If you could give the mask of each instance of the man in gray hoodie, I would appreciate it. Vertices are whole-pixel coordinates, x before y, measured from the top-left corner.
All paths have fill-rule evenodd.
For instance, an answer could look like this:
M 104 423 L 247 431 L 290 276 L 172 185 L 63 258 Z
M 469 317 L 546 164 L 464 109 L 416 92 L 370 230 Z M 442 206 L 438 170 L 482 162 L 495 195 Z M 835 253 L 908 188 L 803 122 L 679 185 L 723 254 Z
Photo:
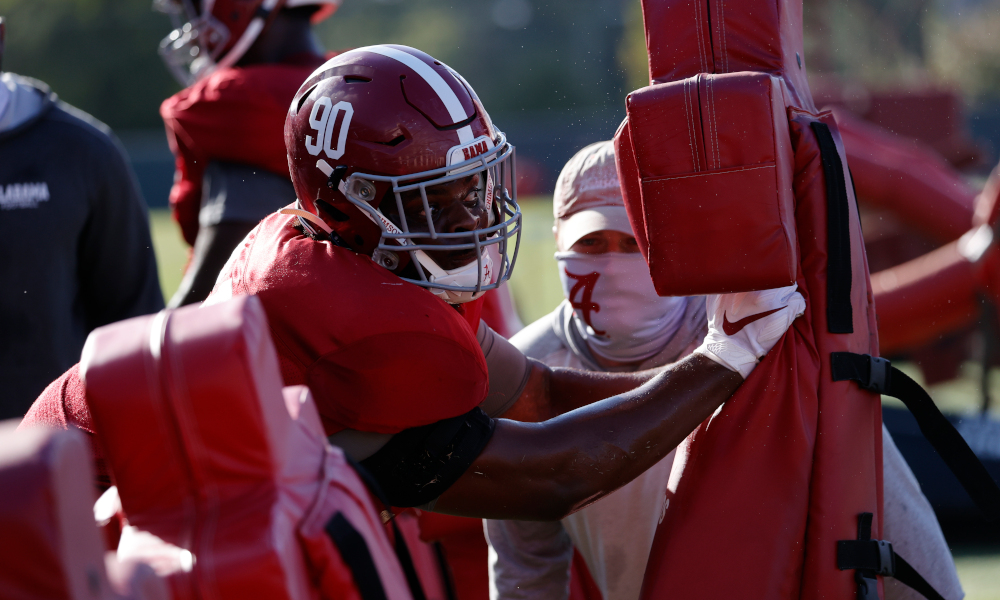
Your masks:
M 96 327 L 129 317 L 157 311 L 163 307 L 145 205 L 123 151 L 105 124 L 57 99 L 44 83 L 2 71 L 4 32 L 0 18 L 0 419 L 21 417 L 46 386 L 77 361 L 88 333 Z

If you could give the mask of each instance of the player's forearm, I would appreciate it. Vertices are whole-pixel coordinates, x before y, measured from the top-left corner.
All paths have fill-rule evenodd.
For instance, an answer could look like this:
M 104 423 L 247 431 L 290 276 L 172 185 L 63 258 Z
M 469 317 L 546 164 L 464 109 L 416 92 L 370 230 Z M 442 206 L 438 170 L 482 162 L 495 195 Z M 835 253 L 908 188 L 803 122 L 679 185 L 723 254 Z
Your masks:
M 492 518 L 549 520 L 558 519 L 621 487 L 663 458 L 738 388 L 743 379 L 737 374 L 701 356 L 693 356 L 667 369 L 640 388 L 568 413 L 542 423 L 533 424 L 499 420 L 493 437 L 467 472 L 439 498 L 435 510 L 457 514 Z
M 524 422 L 541 422 L 595 402 L 630 391 L 645 383 L 662 371 L 658 369 L 626 373 L 613 373 L 586 371 L 566 368 L 551 368 L 538 361 L 531 360 L 529 381 L 515 404 L 501 416 L 506 419 Z
M 549 382 L 549 408 L 551 412 L 548 419 L 591 404 L 600 400 L 628 392 L 646 383 L 662 372 L 662 368 L 636 372 L 598 372 L 556 367 L 550 369 Z

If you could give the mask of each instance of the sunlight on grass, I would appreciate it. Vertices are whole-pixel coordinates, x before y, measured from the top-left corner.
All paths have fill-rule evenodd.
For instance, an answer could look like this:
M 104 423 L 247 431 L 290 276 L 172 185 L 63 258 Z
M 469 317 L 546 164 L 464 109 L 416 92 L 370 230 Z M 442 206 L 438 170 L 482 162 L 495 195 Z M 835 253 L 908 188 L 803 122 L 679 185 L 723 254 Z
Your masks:
M 960 581 L 966 594 L 965 600 L 1000 600 L 1000 549 L 994 545 L 981 548 L 976 547 L 956 549 L 955 561 Z
M 980 381 L 981 365 L 971 361 L 965 363 L 961 366 L 959 377 L 954 380 L 927 386 L 918 365 L 908 362 L 897 361 L 892 364 L 898 368 L 927 390 L 937 406 L 944 412 L 957 413 L 978 413 L 980 405 Z M 990 413 L 995 418 L 1000 418 L 1000 368 L 994 367 L 990 373 L 990 392 L 993 399 Z M 883 396 L 883 405 L 904 408 L 903 403 L 895 398 Z
M 517 309 L 523 322 L 529 324 L 553 310 L 563 299 L 557 264 L 554 258 L 556 247 L 552 229 L 553 221 L 551 197 L 540 196 L 524 199 L 519 202 L 523 216 L 523 233 L 519 252 L 510 285 Z
M 152 238 L 157 260 L 160 284 L 164 299 L 168 301 L 179 286 L 187 260 L 188 247 L 183 239 L 179 228 L 172 219 L 168 209 L 150 209 L 150 225 Z

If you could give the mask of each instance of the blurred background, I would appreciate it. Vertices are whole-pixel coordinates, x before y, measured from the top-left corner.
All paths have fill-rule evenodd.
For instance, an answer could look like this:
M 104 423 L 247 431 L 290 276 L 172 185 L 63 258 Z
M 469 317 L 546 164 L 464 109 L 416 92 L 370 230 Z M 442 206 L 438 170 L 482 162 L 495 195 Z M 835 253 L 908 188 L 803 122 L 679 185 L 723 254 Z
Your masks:
M 346 0 L 336 15 L 317 28 L 328 51 L 384 42 L 408 44 L 426 51 L 460 71 L 476 89 L 496 123 L 518 147 L 519 196 L 538 200 L 528 203 L 527 246 L 513 288 L 525 323 L 544 314 L 561 299 L 553 260 L 538 268 L 525 259 L 536 252 L 548 259 L 551 244 L 544 202 L 562 165 L 575 151 L 590 142 L 610 138 L 624 116 L 624 95 L 647 82 L 646 58 L 639 0 L 495 0 L 457 3 L 440 0 Z M 980 182 L 995 161 L 1000 131 L 1000 6 L 998 0 L 806 0 L 805 7 L 806 59 L 818 105 L 831 100 L 904 135 L 915 135 L 928 128 L 927 119 L 891 118 L 898 104 L 924 105 L 939 118 L 926 140 L 968 176 Z M 161 275 L 167 298 L 178 285 L 185 258 L 172 257 L 181 239 L 170 223 L 162 221 L 173 169 L 158 113 L 159 102 L 180 89 L 158 59 L 156 44 L 170 29 L 169 20 L 141 0 L 0 0 L 0 12 L 8 18 L 7 70 L 44 80 L 64 99 L 110 125 L 126 145 L 153 217 L 157 244 L 162 246 Z
M 525 324 L 549 312 L 562 298 L 555 262 L 550 197 L 557 174 L 567 159 L 585 144 L 611 137 L 624 116 L 624 95 L 648 83 L 643 29 L 639 0 L 481 0 L 473 3 L 438 0 L 345 0 L 338 13 L 317 28 L 328 51 L 376 43 L 400 43 L 420 48 L 458 70 L 476 89 L 495 122 L 518 148 L 519 195 L 526 217 L 522 248 L 511 289 Z M 805 0 L 805 59 L 818 105 L 835 104 L 900 137 L 932 148 L 977 191 L 997 161 L 1000 144 L 1000 0 Z M 157 57 L 157 43 L 171 28 L 168 18 L 142 0 L 0 0 L 0 15 L 7 16 L 8 38 L 4 69 L 46 81 L 60 97 L 113 127 L 128 151 L 148 204 L 164 294 L 169 298 L 179 284 L 188 251 L 165 207 L 174 169 L 158 112 L 160 102 L 180 89 Z M 984 387 L 1000 397 L 1000 384 L 981 375 L 993 362 L 973 360 L 984 335 L 979 329 L 959 332 L 929 348 L 906 354 L 905 370 L 926 383 L 938 404 L 958 415 L 978 411 Z M 969 599 L 1000 598 L 1000 536 L 977 536 L 978 521 L 946 523 Z M 872 272 L 927 253 L 941 243 L 894 225 L 892 216 L 879 214 L 877 227 L 864 223 Z M 1000 461 L 1000 434 L 993 433 L 986 444 Z

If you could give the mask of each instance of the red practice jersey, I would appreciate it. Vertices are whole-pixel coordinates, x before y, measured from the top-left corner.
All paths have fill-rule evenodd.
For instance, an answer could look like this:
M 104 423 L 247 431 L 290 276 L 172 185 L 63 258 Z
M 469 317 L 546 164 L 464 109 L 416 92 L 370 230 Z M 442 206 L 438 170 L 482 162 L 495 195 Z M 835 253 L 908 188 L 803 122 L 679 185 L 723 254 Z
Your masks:
M 488 371 L 475 334 L 481 310 L 482 299 L 456 308 L 445 303 L 427 290 L 404 281 L 360 254 L 325 241 L 315 241 L 293 227 L 297 218 L 276 213 L 263 220 L 234 252 L 207 301 L 224 300 L 233 295 L 254 294 L 262 300 L 280 359 L 285 385 L 306 384 L 312 391 L 328 435 L 346 428 L 389 434 L 464 414 L 482 402 L 488 392 Z
M 457 307 L 448 305 L 423 288 L 403 281 L 366 257 L 327 242 L 316 242 L 292 227 L 295 218 L 275 213 L 260 223 L 234 252 L 209 300 L 223 300 L 231 294 L 256 294 L 262 300 L 279 358 L 285 385 L 307 384 L 312 391 L 328 435 L 346 428 L 390 434 L 464 414 L 482 402 L 488 392 L 488 371 L 475 335 L 482 308 L 482 299 Z M 46 388 L 22 420 L 21 427 L 40 425 L 64 428 L 73 425 L 90 434 L 99 486 L 111 485 L 99 445 L 96 441 L 77 364 Z
M 284 121 L 294 94 L 313 70 L 324 62 L 327 58 L 304 53 L 282 64 L 267 64 L 221 69 L 165 100 L 160 109 L 170 146 L 176 161 L 175 179 L 169 198 L 173 214 L 188 244 L 193 245 L 198 231 L 198 217 L 202 196 L 202 184 L 205 168 L 210 161 L 217 160 L 255 166 L 288 178 L 288 168 L 284 138 Z

